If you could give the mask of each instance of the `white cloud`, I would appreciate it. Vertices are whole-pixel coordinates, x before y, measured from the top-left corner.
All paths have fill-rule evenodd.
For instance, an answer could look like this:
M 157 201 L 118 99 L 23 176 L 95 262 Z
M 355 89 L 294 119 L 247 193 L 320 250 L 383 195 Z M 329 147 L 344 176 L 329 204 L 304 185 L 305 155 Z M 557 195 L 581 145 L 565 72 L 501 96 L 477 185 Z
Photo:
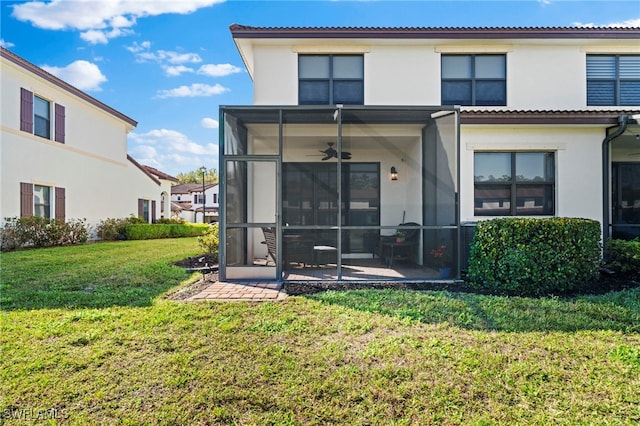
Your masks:
M 151 1 L 129 0 L 111 0 L 107 1 L 83 0 L 53 0 L 49 2 L 35 1 L 29 1 L 11 6 L 13 10 L 12 16 L 21 21 L 30 22 L 34 27 L 51 30 L 77 30 L 82 32 L 81 37 L 92 44 L 105 43 L 110 39 L 131 33 L 131 30 L 123 30 L 135 26 L 137 18 L 173 13 L 180 14 L 189 14 L 201 8 L 209 7 L 225 0 L 157 0 Z
M 201 120 L 201 126 L 205 128 L 208 128 L 215 129 L 219 128 L 219 121 L 212 118 L 206 117 Z
M 6 41 L 2 38 L 0 38 L 0 46 L 4 48 L 10 48 L 16 45 L 13 43 Z
M 131 154 L 138 162 L 152 166 L 171 174 L 193 170 L 205 163 L 209 166 L 217 168 L 218 156 L 218 145 L 210 143 L 200 144 L 190 140 L 187 136 L 177 131 L 165 129 L 156 129 L 146 133 L 138 134 L 134 132 L 130 133 L 129 139 L 132 143 L 129 150 Z
M 126 46 L 125 49 L 133 53 L 137 53 L 149 49 L 151 45 L 151 41 L 144 41 L 141 43 L 134 42 L 131 46 Z
M 178 76 L 184 73 L 191 72 L 195 71 L 193 69 L 182 65 L 177 65 L 179 66 L 163 66 L 163 68 L 167 76 Z
M 598 27 L 640 27 L 640 18 L 636 18 L 620 22 L 616 22 L 605 24 L 586 23 L 576 22 L 573 23 L 574 26 L 591 28 Z
M 81 90 L 94 91 L 101 91 L 100 85 L 108 80 L 102 73 L 97 65 L 83 60 L 78 60 L 64 67 L 58 67 L 43 65 L 41 68 Z
M 199 74 L 205 75 L 213 77 L 220 77 L 242 72 L 243 71 L 241 68 L 234 66 L 230 64 L 207 64 L 201 66 L 198 71 L 198 75 Z
M 229 91 L 229 89 L 219 84 L 212 85 L 195 83 L 189 86 L 184 85 L 173 89 L 159 91 L 157 95 L 158 98 L 187 97 L 207 97 L 221 94 Z

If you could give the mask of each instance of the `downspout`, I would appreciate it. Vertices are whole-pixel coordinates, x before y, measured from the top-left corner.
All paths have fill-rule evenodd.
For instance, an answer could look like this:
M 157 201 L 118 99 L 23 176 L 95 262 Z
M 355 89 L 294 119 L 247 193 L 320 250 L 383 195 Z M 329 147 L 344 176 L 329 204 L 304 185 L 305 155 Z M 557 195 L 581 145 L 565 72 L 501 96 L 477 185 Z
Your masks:
M 630 117 L 630 116 L 625 115 L 618 117 L 618 129 L 614 132 L 606 136 L 602 144 L 603 180 L 603 242 L 603 250 L 609 236 L 610 214 L 611 207 L 610 192 L 610 142 L 622 134 L 626 130 Z

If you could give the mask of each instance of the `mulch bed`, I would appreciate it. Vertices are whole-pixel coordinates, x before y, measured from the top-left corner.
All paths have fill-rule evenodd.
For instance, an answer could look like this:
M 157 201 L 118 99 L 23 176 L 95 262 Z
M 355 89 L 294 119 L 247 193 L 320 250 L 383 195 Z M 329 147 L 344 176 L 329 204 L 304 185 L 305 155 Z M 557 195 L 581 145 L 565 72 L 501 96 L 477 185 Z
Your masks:
M 298 282 L 284 282 L 283 287 L 287 294 L 292 295 L 310 294 L 330 290 L 382 289 L 399 289 L 462 292 L 491 295 L 496 295 L 496 293 L 473 288 L 465 280 L 450 282 L 385 282 L 365 283 L 353 281 L 337 282 L 333 281 L 325 282 L 320 281 Z M 640 287 L 640 282 L 629 280 L 602 272 L 599 280 L 588 283 L 573 291 L 555 294 L 555 296 L 568 297 L 589 294 L 597 295 L 615 291 L 620 291 L 631 288 Z M 181 289 L 167 297 L 173 300 L 183 300 L 197 293 L 218 280 L 218 272 L 206 273 L 206 280 L 199 280 L 192 285 Z M 210 266 L 216 264 L 207 255 L 201 255 L 184 259 L 173 264 L 187 269 Z
M 167 294 L 165 298 L 172 300 L 184 300 L 189 298 L 194 295 L 199 293 L 213 283 L 218 281 L 218 272 L 210 272 L 205 274 L 204 279 L 201 279 L 187 286 L 179 288 L 175 291 Z M 208 267 L 217 264 L 207 255 L 202 255 L 198 256 L 190 257 L 174 263 L 173 265 L 185 268 L 185 270 L 192 268 Z

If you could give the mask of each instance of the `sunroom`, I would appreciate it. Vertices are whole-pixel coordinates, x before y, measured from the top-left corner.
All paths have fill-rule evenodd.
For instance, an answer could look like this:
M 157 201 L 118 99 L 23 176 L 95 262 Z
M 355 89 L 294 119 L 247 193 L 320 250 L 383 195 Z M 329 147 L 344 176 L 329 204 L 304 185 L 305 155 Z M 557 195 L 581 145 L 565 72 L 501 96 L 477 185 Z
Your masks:
M 220 174 L 221 178 L 220 253 L 220 280 L 327 281 L 416 281 L 454 279 L 460 276 L 461 238 L 458 201 L 459 185 L 459 110 L 453 107 L 336 106 L 255 107 L 220 107 Z

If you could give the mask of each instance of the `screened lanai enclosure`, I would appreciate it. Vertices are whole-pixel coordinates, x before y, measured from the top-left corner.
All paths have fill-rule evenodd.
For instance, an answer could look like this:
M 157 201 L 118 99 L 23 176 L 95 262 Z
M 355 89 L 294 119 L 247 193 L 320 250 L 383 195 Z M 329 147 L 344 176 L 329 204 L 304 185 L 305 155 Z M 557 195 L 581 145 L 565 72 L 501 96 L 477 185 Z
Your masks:
M 459 111 L 454 108 L 434 107 L 260 107 L 221 107 L 220 152 L 221 182 L 220 279 L 225 280 L 328 281 L 351 281 L 433 280 L 460 277 L 460 236 L 458 198 L 459 185 L 458 161 Z

